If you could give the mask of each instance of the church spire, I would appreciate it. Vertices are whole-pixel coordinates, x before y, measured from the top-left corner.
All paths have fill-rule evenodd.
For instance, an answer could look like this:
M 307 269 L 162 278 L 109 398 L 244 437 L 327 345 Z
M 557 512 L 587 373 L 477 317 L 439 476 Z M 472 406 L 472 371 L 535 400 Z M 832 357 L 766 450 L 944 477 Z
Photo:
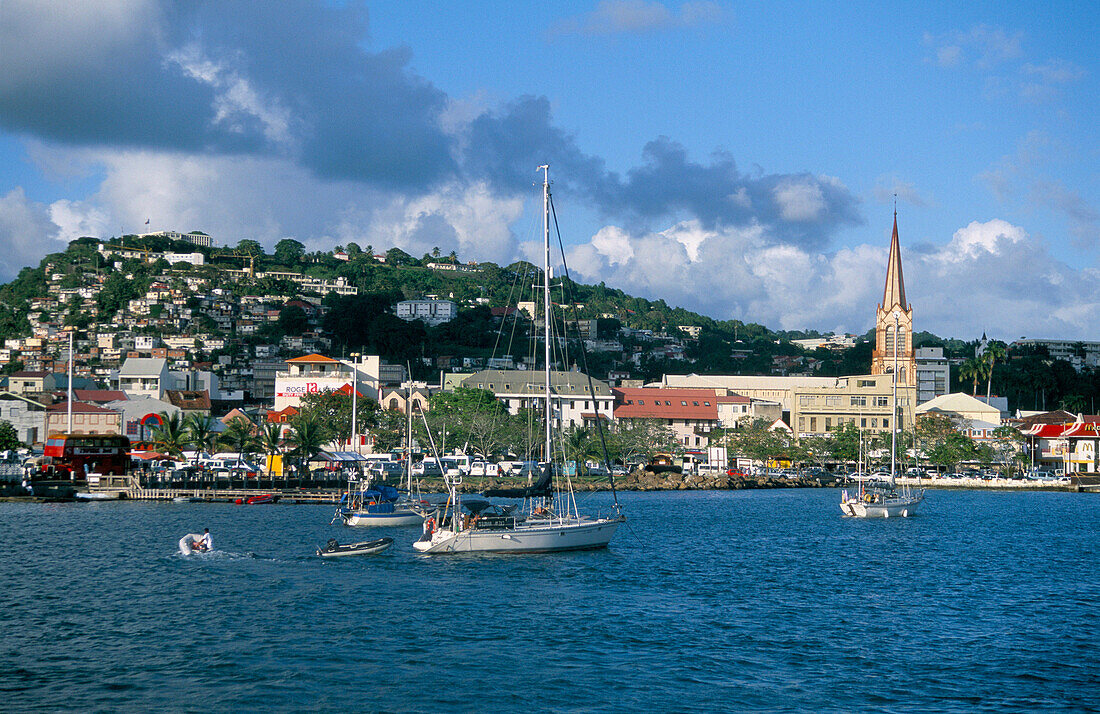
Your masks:
M 895 206 L 892 237 L 889 252 L 887 271 L 883 299 L 880 309 L 889 311 L 896 306 L 906 312 L 909 308 L 906 299 L 900 251 L 897 222 L 897 214 Z

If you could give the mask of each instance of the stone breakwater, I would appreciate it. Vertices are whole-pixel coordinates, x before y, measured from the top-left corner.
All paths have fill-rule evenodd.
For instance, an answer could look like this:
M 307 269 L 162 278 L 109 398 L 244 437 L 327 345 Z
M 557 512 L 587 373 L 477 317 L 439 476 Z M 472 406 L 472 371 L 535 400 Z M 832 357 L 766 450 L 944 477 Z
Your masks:
M 817 488 L 827 485 L 815 478 L 810 477 L 782 478 L 771 478 L 764 476 L 729 476 L 725 474 L 683 474 L 670 471 L 658 473 L 643 470 L 639 470 L 625 476 L 617 477 L 615 481 L 616 489 L 625 491 L 731 490 L 748 489 Z M 478 492 L 489 488 L 506 487 L 517 487 L 513 480 L 489 478 L 483 482 L 473 478 L 462 484 L 465 492 Z M 611 487 L 606 479 L 579 478 L 574 480 L 574 489 L 578 491 L 608 491 Z

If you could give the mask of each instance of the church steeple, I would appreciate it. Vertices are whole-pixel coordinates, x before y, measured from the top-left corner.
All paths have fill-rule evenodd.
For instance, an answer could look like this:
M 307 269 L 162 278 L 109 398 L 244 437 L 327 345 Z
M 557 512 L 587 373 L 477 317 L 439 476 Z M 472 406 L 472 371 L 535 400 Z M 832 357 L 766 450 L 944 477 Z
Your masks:
M 872 355 L 872 374 L 887 374 L 893 371 L 896 350 L 900 384 L 915 384 L 915 363 L 912 339 L 912 309 L 906 300 L 897 222 L 897 212 L 895 206 L 893 228 L 888 257 L 887 271 L 882 302 L 876 308 L 876 345 Z
M 890 312 L 895 307 L 903 311 L 908 311 L 909 307 L 906 299 L 897 224 L 897 213 L 895 208 L 892 235 L 888 258 L 887 272 L 883 298 L 880 308 Z

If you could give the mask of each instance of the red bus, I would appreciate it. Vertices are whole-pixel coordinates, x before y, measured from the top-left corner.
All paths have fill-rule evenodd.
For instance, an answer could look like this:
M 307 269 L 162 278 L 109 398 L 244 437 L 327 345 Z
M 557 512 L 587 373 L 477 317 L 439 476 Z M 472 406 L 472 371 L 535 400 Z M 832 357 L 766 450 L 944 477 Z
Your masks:
M 47 439 L 43 454 L 45 462 L 43 466 L 43 473 L 53 478 L 77 480 L 84 481 L 89 474 L 108 474 L 121 475 L 128 472 L 130 463 L 130 440 L 124 435 L 54 434 Z

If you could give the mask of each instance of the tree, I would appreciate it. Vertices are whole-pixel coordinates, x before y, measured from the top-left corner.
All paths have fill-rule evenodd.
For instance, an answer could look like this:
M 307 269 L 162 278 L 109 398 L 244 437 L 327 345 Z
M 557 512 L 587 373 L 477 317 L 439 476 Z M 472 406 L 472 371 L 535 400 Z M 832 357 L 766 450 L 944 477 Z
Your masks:
M 282 433 L 282 428 L 280 424 L 275 422 L 265 421 L 260 430 L 259 439 L 260 447 L 264 450 L 265 454 L 269 457 L 267 467 L 270 472 L 271 469 L 272 457 L 280 453 L 283 444 Z
M 750 424 L 740 426 L 731 436 L 731 446 L 735 452 L 758 461 L 766 463 L 770 460 L 787 456 L 791 446 L 789 434 L 785 431 L 770 428 L 772 423 L 765 419 L 756 419 Z
M 960 462 L 971 458 L 978 453 L 972 439 L 959 431 L 955 422 L 946 415 L 929 413 L 921 417 L 916 426 L 917 440 L 926 459 L 937 466 L 952 469 Z
M 423 430 L 422 423 L 426 420 L 436 442 L 440 444 L 445 430 L 449 443 L 458 442 L 487 457 L 503 450 L 510 440 L 514 426 L 512 417 L 503 403 L 490 390 L 459 387 L 452 392 L 438 392 L 430 398 L 430 408 L 422 420 L 418 415 L 415 420 L 417 431 Z
M 408 265 L 413 264 L 418 262 L 411 255 L 400 249 L 395 247 L 390 249 L 385 253 L 387 265 L 395 266 Z
M 993 368 L 998 361 L 1005 361 L 1007 354 L 1006 346 L 1002 342 L 996 341 L 991 341 L 987 345 L 985 350 L 982 355 L 982 360 L 985 365 L 985 371 L 987 379 L 987 404 L 991 396 L 991 387 Z
M 969 358 L 959 368 L 958 375 L 960 382 L 972 381 L 972 396 L 976 396 L 977 385 L 979 380 L 984 376 L 984 363 L 978 359 L 974 358 Z
M 241 239 L 236 246 L 236 251 L 242 254 L 256 256 L 262 256 L 266 254 L 263 247 L 258 241 L 250 239 Z
M 214 427 L 214 420 L 208 415 L 194 413 L 187 416 L 184 421 L 184 428 L 188 442 L 195 447 L 197 451 L 207 451 L 211 446 L 215 436 Z
M 152 429 L 152 435 L 156 448 L 172 456 L 180 456 L 188 443 L 188 439 L 184 424 L 182 413 L 177 411 L 171 414 L 164 412 L 159 413 L 161 424 Z
M 278 242 L 275 247 L 274 259 L 277 263 L 287 266 L 294 266 L 299 264 L 305 254 L 305 246 L 297 240 L 286 238 Z
M 300 412 L 290 418 L 291 430 L 286 441 L 292 448 L 290 454 L 298 460 L 299 465 L 306 463 L 322 450 L 323 446 L 330 441 L 331 435 L 315 416 L 306 412 Z
M 295 336 L 300 335 L 309 328 L 309 318 L 305 311 L 298 305 L 288 305 L 280 311 L 278 319 L 278 327 L 284 334 Z
M 12 424 L 6 421 L 0 421 L 0 450 L 11 450 L 19 448 L 22 444 L 19 439 L 17 430 Z
M 307 415 L 320 424 L 330 438 L 342 442 L 351 442 L 351 422 L 353 402 L 349 388 L 347 392 L 334 390 L 311 393 L 303 396 L 299 408 L 299 413 Z M 376 422 L 379 409 L 377 402 L 373 399 L 360 396 L 355 403 L 357 433 L 366 433 Z
M 257 444 L 256 427 L 252 422 L 243 416 L 237 416 L 228 422 L 225 429 L 219 437 L 218 441 L 243 457 Z

